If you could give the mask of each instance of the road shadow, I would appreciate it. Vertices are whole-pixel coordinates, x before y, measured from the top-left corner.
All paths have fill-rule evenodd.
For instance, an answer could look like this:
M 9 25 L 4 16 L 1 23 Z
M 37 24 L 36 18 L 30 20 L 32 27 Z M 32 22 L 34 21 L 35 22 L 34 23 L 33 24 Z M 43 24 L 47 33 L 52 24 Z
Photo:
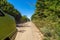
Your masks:
M 18 32 L 23 33 L 27 30 L 18 30 Z
M 31 26 L 25 25 L 16 25 L 16 27 L 29 27 Z
M 22 25 L 16 25 L 16 27 L 25 27 Z

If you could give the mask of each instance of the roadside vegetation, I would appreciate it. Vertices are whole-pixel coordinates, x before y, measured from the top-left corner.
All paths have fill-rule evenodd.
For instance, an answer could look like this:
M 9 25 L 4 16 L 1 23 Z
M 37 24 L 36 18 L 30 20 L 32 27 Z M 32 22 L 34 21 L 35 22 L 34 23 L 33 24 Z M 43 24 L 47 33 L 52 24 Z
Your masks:
M 22 23 L 27 22 L 31 20 L 25 15 L 23 17 L 22 15 L 21 22 Z
M 8 0 L 0 0 L 0 9 L 4 11 L 6 13 L 14 17 L 17 23 L 21 17 L 21 13 L 16 9 L 15 9 L 13 5 L 8 2 L 6 1 Z
M 37 0 L 35 13 L 33 14 L 31 18 L 32 22 L 34 22 L 36 26 L 37 26 L 44 36 L 44 39 L 42 40 L 60 40 L 60 1 L 58 0 Z
M 14 6 L 7 1 L 7 0 L 0 0 L 0 40 L 2 40 L 6 38 L 6 40 L 9 40 L 10 38 L 12 38 L 12 40 L 15 38 L 12 38 L 13 34 L 15 36 L 16 33 L 15 33 L 17 30 L 16 30 L 16 23 L 21 23 L 21 19 L 23 22 L 27 22 L 29 20 L 29 18 L 25 16 L 22 16 L 21 13 L 17 9 L 14 8 Z M 4 14 L 4 16 L 1 16 L 1 14 L 3 13 Z M 9 14 L 8 16 L 7 14 Z M 11 15 L 10 17 L 9 15 Z M 1 13 L 2 10 L 2 13 Z M 17 21 L 15 22 L 15 21 Z M 12 16 L 12 17 L 11 16 Z M 15 18 L 15 19 L 14 19 Z M 7 38 L 6 38 L 7 37 Z
M 6 13 L 14 17 L 16 21 L 16 23 L 21 23 L 21 20 L 24 20 L 25 21 L 27 17 L 24 19 L 22 18 L 24 18 L 18 10 L 14 8 L 14 6 L 6 0 L 0 0 L 0 9 L 4 11 Z

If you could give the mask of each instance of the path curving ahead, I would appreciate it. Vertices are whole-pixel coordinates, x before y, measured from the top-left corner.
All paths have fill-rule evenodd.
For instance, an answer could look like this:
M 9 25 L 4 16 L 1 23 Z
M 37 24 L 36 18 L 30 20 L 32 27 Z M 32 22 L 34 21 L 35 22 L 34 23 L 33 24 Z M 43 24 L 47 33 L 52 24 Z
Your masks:
M 20 27 L 17 27 L 18 31 L 17 35 L 15 39 L 16 40 L 42 40 L 43 36 L 39 30 L 37 28 L 32 22 L 28 22 L 23 24 L 24 26 L 22 28 L 19 23 L 19 25 Z

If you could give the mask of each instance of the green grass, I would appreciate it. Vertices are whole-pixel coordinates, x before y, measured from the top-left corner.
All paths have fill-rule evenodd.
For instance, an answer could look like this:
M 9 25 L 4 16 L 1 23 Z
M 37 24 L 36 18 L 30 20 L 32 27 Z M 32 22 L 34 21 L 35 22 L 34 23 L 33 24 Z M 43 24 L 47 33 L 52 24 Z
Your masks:
M 32 21 L 35 23 L 35 24 L 39 29 L 44 36 L 44 40 L 60 40 L 60 19 L 58 18 L 55 19 L 55 20 L 48 18 L 50 19 L 47 18 L 43 20 L 37 19 Z
M 10 16 L 6 14 L 4 17 L 0 17 L 0 40 L 3 40 L 4 38 L 9 36 L 13 34 L 10 34 L 16 30 L 15 20 L 11 18 L 13 17 L 10 17 Z

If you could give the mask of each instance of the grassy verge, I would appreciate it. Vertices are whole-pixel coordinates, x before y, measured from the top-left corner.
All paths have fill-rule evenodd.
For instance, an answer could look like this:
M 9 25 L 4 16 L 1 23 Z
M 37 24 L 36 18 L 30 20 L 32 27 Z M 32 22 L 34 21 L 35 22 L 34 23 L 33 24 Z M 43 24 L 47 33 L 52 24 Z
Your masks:
M 44 40 L 60 40 L 60 19 L 55 19 L 55 22 L 54 20 L 46 19 L 42 20 L 38 19 L 40 20 L 33 20 L 33 21 L 35 24 L 37 26 L 44 36 Z

